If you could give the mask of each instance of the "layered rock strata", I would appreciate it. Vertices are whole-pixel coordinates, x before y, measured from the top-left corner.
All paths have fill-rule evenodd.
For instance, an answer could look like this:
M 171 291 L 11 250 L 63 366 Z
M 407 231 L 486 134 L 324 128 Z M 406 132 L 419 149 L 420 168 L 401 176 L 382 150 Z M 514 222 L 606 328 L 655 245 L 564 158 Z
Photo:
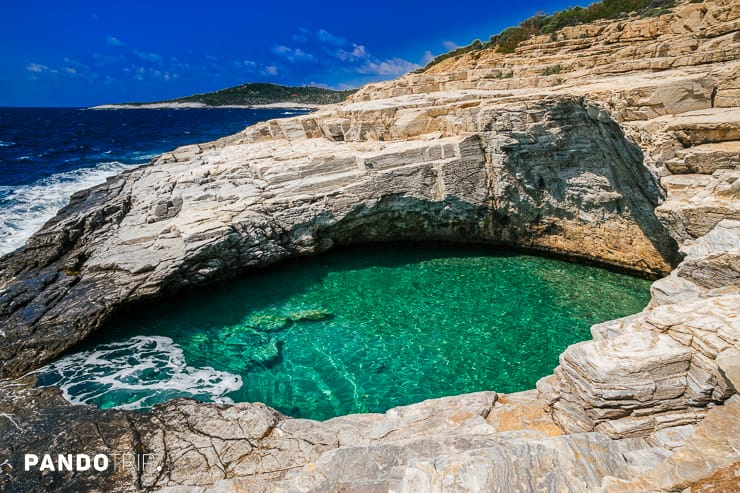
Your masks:
M 655 276 L 670 274 L 653 284 L 651 304 L 639 314 L 593 327 L 593 339 L 567 348 L 553 374 L 539 382 L 537 390 L 505 396 L 489 392 L 425 402 L 379 415 L 346 416 L 322 423 L 288 418 L 260 404 L 208 405 L 178 399 L 146 414 L 68 406 L 53 389 L 31 389 L 26 382 L 4 381 L 0 401 L 0 447 L 4 457 L 1 486 L 23 491 L 61 485 L 71 490 L 90 487 L 84 475 L 25 475 L 15 470 L 24 450 L 61 447 L 84 440 L 102 450 L 147 452 L 159 458 L 162 471 L 105 476 L 109 491 L 191 487 L 229 491 L 629 491 L 730 490 L 737 485 L 740 328 L 736 312 L 740 301 L 740 177 L 738 153 L 740 138 L 740 7 L 733 1 L 678 5 L 669 15 L 646 19 L 632 18 L 567 28 L 554 37 L 533 37 L 510 56 L 484 51 L 448 60 L 426 72 L 363 88 L 349 102 L 305 116 L 259 124 L 219 141 L 180 148 L 78 195 L 21 249 L 0 259 L 0 319 L 3 341 L 0 375 L 14 378 L 48 361 L 97 330 L 117 311 L 190 287 L 231 277 L 287 258 L 318 253 L 338 244 L 391 240 L 444 240 L 513 246 L 594 261 Z
M 541 396 L 552 409 L 554 418 L 568 432 L 598 430 L 612 437 L 643 436 L 655 430 L 699 422 L 713 405 L 720 404 L 736 393 L 736 388 L 728 376 L 739 359 L 740 321 L 738 317 L 740 273 L 740 221 L 724 220 L 698 242 L 686 248 L 686 258 L 670 276 L 654 283 L 651 307 L 637 315 L 596 325 L 592 329 L 593 340 L 570 346 L 560 357 L 560 363 L 553 376 L 543 379 L 538 385 Z

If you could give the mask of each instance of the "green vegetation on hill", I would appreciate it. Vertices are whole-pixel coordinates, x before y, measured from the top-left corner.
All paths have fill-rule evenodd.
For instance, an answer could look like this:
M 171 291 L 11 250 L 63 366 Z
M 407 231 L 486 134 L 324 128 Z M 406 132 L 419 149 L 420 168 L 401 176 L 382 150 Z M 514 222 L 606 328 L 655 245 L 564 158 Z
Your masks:
M 200 103 L 210 106 L 226 106 L 233 105 L 242 106 L 263 105 L 284 102 L 311 105 L 332 104 L 342 102 L 357 90 L 351 90 L 339 91 L 317 87 L 309 86 L 293 87 L 267 83 L 248 83 L 241 85 L 213 92 L 194 95 L 165 101 L 149 102 L 125 103 L 129 105 L 142 106 L 153 104 L 176 103 Z
M 667 13 L 669 8 L 675 5 L 676 0 L 602 0 L 584 7 L 576 6 L 550 15 L 538 14 L 523 21 L 516 27 L 510 27 L 493 36 L 486 43 L 476 39 L 471 44 L 438 56 L 428 63 L 424 71 L 446 59 L 459 56 L 463 54 L 489 48 L 493 48 L 502 53 L 512 53 L 521 42 L 535 35 L 542 34 L 554 34 L 562 28 L 591 22 L 602 19 L 613 19 L 621 17 L 633 12 L 645 17 L 659 15 Z
M 194 95 L 173 100 L 172 102 L 178 102 L 201 103 L 213 106 L 236 105 L 259 105 L 283 102 L 288 102 L 302 104 L 328 104 L 341 102 L 356 90 L 338 91 L 313 86 L 291 87 L 267 83 L 250 83 L 213 92 Z

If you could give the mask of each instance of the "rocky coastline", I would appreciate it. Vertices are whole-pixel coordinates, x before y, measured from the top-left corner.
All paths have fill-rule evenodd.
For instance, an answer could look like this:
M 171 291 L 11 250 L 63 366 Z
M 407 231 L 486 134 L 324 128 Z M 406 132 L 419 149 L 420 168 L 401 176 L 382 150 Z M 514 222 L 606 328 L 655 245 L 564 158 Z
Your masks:
M 244 105 L 224 105 L 216 106 L 195 102 L 162 102 L 160 103 L 126 104 L 109 104 L 94 106 L 87 109 L 94 110 L 108 110 L 131 109 L 199 109 L 222 108 L 259 109 L 282 109 L 305 110 L 314 110 L 323 106 L 318 104 L 287 102 L 279 102 L 266 104 Z
M 730 0 L 680 4 L 668 14 L 652 18 L 628 18 L 566 28 L 554 36 L 533 37 L 508 56 L 488 50 L 450 58 L 423 72 L 364 87 L 346 102 L 296 117 L 261 123 L 218 141 L 179 148 L 79 194 L 20 249 L 0 259 L 0 459 L 0 489 L 12 491 L 545 491 L 729 491 L 740 488 L 740 169 L 740 5 Z M 437 399 L 376 414 L 344 416 L 323 422 L 289 418 L 261 404 L 216 405 L 178 399 L 144 413 L 71 406 L 52 388 L 34 388 L 28 373 L 101 329 L 120 311 L 196 286 L 229 278 L 287 259 L 320 253 L 337 245 L 414 239 L 512 246 L 595 262 L 656 277 L 650 304 L 640 313 L 592 327 L 593 339 L 568 347 L 557 368 L 532 390 L 507 395 L 485 392 Z M 100 475 L 20 471 L 26 451 L 64 452 L 76 448 L 112 454 L 129 453 L 153 457 L 153 468 L 119 468 Z

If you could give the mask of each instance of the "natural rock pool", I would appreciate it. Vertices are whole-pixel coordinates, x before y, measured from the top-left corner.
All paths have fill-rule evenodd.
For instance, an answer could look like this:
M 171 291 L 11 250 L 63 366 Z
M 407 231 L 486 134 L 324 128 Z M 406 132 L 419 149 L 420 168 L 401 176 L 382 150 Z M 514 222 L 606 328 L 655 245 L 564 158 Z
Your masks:
M 265 272 L 192 292 L 136 310 L 79 349 L 37 371 L 39 385 L 59 385 L 69 401 L 99 406 L 145 409 L 165 400 L 184 396 L 209 401 L 261 401 L 291 416 L 319 419 L 360 412 L 383 412 L 389 408 L 436 397 L 485 390 L 511 392 L 533 388 L 538 379 L 552 372 L 562 351 L 570 344 L 590 338 L 590 325 L 640 311 L 649 300 L 649 281 L 594 267 L 501 250 L 409 245 L 379 245 L 332 252 L 322 256 L 290 262 Z

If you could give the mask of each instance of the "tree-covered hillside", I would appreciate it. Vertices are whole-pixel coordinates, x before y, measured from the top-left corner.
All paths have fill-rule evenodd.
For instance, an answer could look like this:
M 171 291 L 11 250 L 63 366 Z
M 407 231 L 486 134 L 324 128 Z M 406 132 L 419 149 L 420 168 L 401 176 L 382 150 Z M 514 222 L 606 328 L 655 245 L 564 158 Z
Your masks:
M 173 100 L 173 102 L 180 102 L 201 103 L 212 106 L 235 105 L 259 105 L 282 102 L 287 102 L 303 104 L 328 104 L 340 102 L 356 91 L 337 91 L 313 86 L 292 87 L 266 83 L 249 83 L 213 92 L 194 95 Z
M 675 0 L 602 0 L 584 7 L 576 6 L 550 15 L 538 14 L 523 21 L 516 27 L 510 27 L 493 36 L 485 43 L 475 39 L 471 44 L 440 55 L 433 59 L 424 69 L 427 69 L 446 59 L 474 51 L 491 48 L 503 53 L 512 53 L 521 42 L 535 35 L 542 34 L 553 34 L 564 27 L 587 23 L 602 19 L 614 19 L 635 12 L 642 16 L 654 16 L 668 12 L 669 8 L 675 5 Z

